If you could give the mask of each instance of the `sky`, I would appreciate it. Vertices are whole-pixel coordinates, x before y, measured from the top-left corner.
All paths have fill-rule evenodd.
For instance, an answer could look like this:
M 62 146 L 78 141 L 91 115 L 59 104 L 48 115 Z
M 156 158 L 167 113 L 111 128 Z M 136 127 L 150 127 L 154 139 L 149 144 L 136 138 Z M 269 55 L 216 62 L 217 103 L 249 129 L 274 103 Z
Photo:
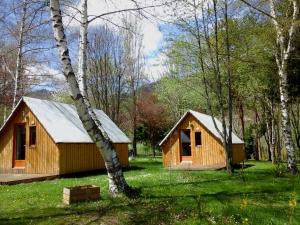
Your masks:
M 161 77 L 164 70 L 164 57 L 160 50 L 162 46 L 163 40 L 163 33 L 160 29 L 161 23 L 152 16 L 154 14 L 161 14 L 162 12 L 161 7 L 152 8 L 146 9 L 146 13 L 140 18 L 139 22 L 141 29 L 141 33 L 143 36 L 143 51 L 145 58 L 146 63 L 145 67 L 145 71 L 149 77 L 149 81 L 156 81 Z M 130 0 L 88 0 L 88 13 L 89 19 L 101 14 L 125 9 L 129 9 L 136 8 L 136 5 Z M 125 13 L 115 13 L 104 17 L 106 19 L 110 21 L 115 24 L 121 24 L 122 19 L 125 15 Z M 69 24 L 70 27 L 78 27 L 79 25 L 78 21 L 75 20 L 79 19 L 79 15 L 75 15 L 75 19 L 69 20 L 65 19 L 65 24 Z M 140 1 L 140 6 L 147 6 L 158 5 L 156 0 L 146 0 Z M 103 19 L 97 19 L 89 24 L 90 27 L 103 24 Z M 130 11 L 132 12 L 126 12 L 127 16 L 128 15 L 138 16 L 136 12 Z M 106 22 L 106 24 L 110 24 L 110 26 L 115 27 L 115 26 L 111 24 Z M 75 11 L 71 12 L 74 15 Z
M 131 15 L 138 18 L 139 24 L 141 29 L 140 32 L 143 37 L 143 51 L 145 58 L 145 72 L 150 82 L 154 82 L 161 78 L 163 74 L 166 70 L 164 64 L 166 58 L 161 50 L 163 48 L 164 38 L 164 31 L 167 26 L 162 21 L 157 19 L 158 16 L 162 17 L 165 13 L 163 7 L 151 7 L 142 11 L 142 15 L 135 11 L 131 11 L 119 13 L 115 13 L 104 17 L 106 19 L 97 19 L 90 23 L 89 27 L 106 24 L 115 28 L 117 28 L 112 24 L 122 24 L 122 19 L 126 16 Z M 38 43 L 35 41 L 28 47 L 36 47 L 31 45 L 39 44 L 39 46 L 50 50 L 36 54 L 34 65 L 29 65 L 26 69 L 28 75 L 35 74 L 39 77 L 46 76 L 46 80 L 36 89 L 42 89 L 48 86 L 52 86 L 51 77 L 55 78 L 55 82 L 65 83 L 64 75 L 63 77 L 60 64 L 57 58 L 58 51 L 55 47 L 53 40 L 49 40 L 49 43 Z M 127 9 L 132 9 L 137 7 L 134 2 L 138 2 L 140 7 L 151 6 L 161 4 L 162 0 L 88 0 L 88 10 L 89 20 L 96 16 L 104 13 Z M 68 7 L 69 11 L 66 12 L 72 17 L 64 15 L 64 25 L 70 32 L 67 33 L 67 38 L 72 39 L 69 43 L 70 55 L 73 63 L 76 65 L 78 48 L 78 33 L 74 35 L 74 30 L 78 31 L 79 23 L 80 15 L 75 13 L 76 9 L 73 11 Z M 50 23 L 48 29 L 50 33 L 48 34 L 42 32 L 41 35 L 51 35 L 50 29 L 52 29 Z M 4 0 L 7 5 L 11 5 L 10 0 Z M 18 21 L 20 18 L 14 18 L 9 21 Z M 45 16 L 45 20 L 49 18 L 46 12 Z M 18 11 L 15 15 L 21 15 Z M 9 37 L 13 40 L 14 40 L 14 37 Z M 78 2 L 80 0 L 73 0 Z M 67 8 L 66 6 L 63 11 Z

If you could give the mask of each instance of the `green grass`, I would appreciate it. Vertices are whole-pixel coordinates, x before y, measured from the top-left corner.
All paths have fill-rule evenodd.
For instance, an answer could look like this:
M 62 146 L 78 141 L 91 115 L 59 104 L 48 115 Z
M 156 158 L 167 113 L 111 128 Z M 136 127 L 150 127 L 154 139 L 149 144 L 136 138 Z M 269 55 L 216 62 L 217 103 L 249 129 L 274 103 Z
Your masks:
M 131 186 L 141 188 L 141 197 L 134 199 L 129 199 L 125 197 L 111 198 L 107 191 L 107 179 L 105 173 L 87 176 L 67 178 L 48 181 L 10 186 L 0 186 L 0 224 L 129 224 L 231 224 L 281 224 L 300 224 L 300 177 L 287 175 L 285 177 L 275 178 L 272 171 L 272 164 L 265 162 L 248 162 L 249 167 L 244 170 L 244 182 L 239 170 L 232 177 L 228 176 L 225 171 L 171 171 L 162 168 L 161 160 L 150 158 L 138 158 L 131 162 L 132 169 L 125 171 L 125 177 Z M 95 183 L 101 187 L 101 200 L 94 202 L 85 202 L 68 206 L 62 204 L 62 187 Z M 298 204 L 293 208 L 291 204 L 296 200 Z

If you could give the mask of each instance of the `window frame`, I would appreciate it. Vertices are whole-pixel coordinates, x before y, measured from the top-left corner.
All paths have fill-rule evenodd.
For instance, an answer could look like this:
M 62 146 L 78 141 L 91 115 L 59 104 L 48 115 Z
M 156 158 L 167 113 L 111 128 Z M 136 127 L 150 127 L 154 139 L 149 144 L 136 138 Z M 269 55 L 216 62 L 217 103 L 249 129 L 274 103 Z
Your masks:
M 202 132 L 200 131 L 195 131 L 195 146 L 197 147 L 201 147 L 203 143 L 202 142 Z M 200 136 L 200 138 L 201 139 L 197 139 L 197 134 L 201 135 Z M 200 144 L 196 141 L 198 140 L 199 141 L 200 140 Z
M 37 140 L 36 135 L 37 137 L 36 132 L 36 126 L 34 125 L 30 126 L 29 127 L 29 147 L 35 147 L 36 145 L 36 138 Z M 34 129 L 34 143 L 32 142 L 33 134 L 32 129 Z

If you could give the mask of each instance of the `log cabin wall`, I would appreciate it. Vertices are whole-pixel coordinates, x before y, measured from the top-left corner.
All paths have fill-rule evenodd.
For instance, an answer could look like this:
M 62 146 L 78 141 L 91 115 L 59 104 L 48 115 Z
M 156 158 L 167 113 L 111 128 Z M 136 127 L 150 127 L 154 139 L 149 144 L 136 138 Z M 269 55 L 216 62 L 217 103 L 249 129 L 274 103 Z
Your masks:
M 233 152 L 233 164 L 236 164 L 245 160 L 245 153 L 244 144 L 233 144 L 232 148 Z
M 100 169 L 104 169 L 105 165 L 102 157 L 95 144 L 89 143 L 88 144 L 84 143 L 59 143 L 57 145 L 59 149 L 59 155 L 60 153 L 59 161 L 59 165 L 60 169 L 59 173 L 62 174 L 74 173 L 84 171 L 90 171 Z M 128 144 L 115 144 L 115 146 L 119 160 L 122 166 L 128 166 Z
M 124 167 L 127 167 L 129 165 L 128 156 L 128 144 L 126 143 L 117 143 L 119 144 L 114 144 L 115 147 L 117 152 L 117 155 L 121 165 Z
M 21 103 L 14 115 L 6 126 L 6 127 L 2 132 L 0 140 L 0 172 L 14 172 L 13 165 L 13 158 L 14 136 L 14 130 L 15 124 L 21 123 L 25 123 L 26 135 L 25 162 L 24 173 L 47 174 L 58 174 L 59 172 L 58 150 L 55 144 L 52 139 L 45 130 L 30 110 L 25 104 L 26 103 Z M 36 126 L 36 142 L 35 146 L 29 146 L 29 126 Z
M 191 147 L 191 162 L 193 167 L 201 166 L 220 165 L 224 166 L 226 165 L 224 148 L 221 141 L 215 137 L 212 133 L 190 114 L 188 114 L 168 138 L 162 145 L 163 153 L 163 165 L 166 167 L 171 167 L 180 165 L 180 131 L 183 129 L 190 129 Z M 233 144 L 233 162 L 236 163 L 243 161 L 244 157 L 243 144 Z M 200 131 L 201 133 L 202 144 L 199 146 L 195 146 L 195 132 Z
M 2 173 L 11 172 L 12 167 L 13 163 L 13 125 L 9 124 L 6 128 L 7 129 L 3 130 L 1 135 L 0 142 L 0 172 Z

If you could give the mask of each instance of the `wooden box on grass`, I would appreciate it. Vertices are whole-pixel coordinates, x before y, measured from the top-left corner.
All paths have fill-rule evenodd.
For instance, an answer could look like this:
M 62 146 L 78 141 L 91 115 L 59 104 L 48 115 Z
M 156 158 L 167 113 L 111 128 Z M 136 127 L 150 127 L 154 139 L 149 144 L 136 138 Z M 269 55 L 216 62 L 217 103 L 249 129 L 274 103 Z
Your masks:
M 100 187 L 93 185 L 85 185 L 83 186 L 65 187 L 63 190 L 63 199 L 64 203 L 69 204 L 70 204 L 82 201 L 93 200 L 99 200 L 100 196 Z

